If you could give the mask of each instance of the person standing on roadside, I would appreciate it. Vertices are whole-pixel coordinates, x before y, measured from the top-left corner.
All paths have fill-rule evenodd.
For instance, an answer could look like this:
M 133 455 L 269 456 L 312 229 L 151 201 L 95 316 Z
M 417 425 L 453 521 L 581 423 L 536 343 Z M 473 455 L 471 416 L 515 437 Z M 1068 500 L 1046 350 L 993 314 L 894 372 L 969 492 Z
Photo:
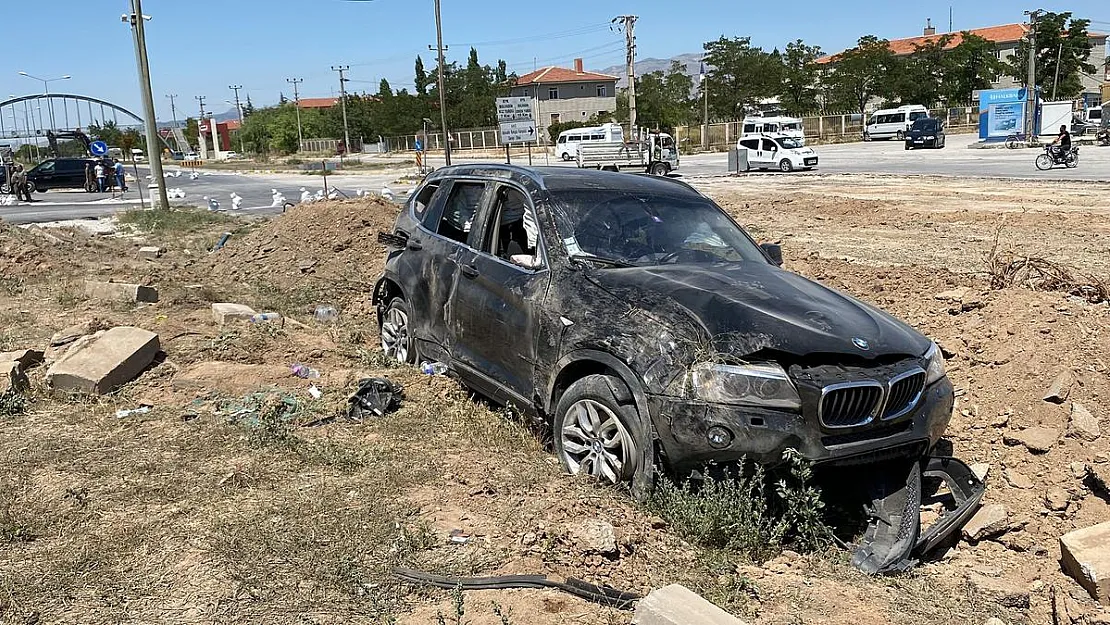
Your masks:
M 96 189 L 96 180 L 94 171 L 93 162 L 87 160 L 85 171 L 85 188 L 86 192 L 94 192 Z
M 114 174 L 116 185 L 121 192 L 125 192 L 127 189 L 125 182 L 125 170 L 123 165 L 118 158 L 114 162 Z
M 24 200 L 28 202 L 33 202 L 31 195 L 26 173 L 23 168 L 22 164 L 16 164 L 13 170 L 11 185 L 15 191 L 17 197 L 17 201 Z
M 102 193 L 105 191 L 107 180 L 106 176 L 107 172 L 102 162 L 98 161 L 94 167 L 94 174 L 96 179 L 98 192 Z

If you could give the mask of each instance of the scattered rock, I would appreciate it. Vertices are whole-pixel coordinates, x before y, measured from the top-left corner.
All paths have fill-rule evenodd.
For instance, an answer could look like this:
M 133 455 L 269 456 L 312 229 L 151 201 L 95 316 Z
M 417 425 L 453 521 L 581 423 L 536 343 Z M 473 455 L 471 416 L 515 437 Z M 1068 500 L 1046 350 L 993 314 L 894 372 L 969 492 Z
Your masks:
M 90 322 L 85 322 L 68 327 L 54 334 L 51 339 L 50 346 L 57 347 L 71 343 L 79 338 L 91 334 L 94 330 L 94 324 Z
M 155 303 L 159 301 L 158 291 L 152 287 L 134 284 L 110 282 L 102 282 L 86 281 L 85 286 L 85 293 L 91 300 L 122 301 L 132 303 Z
M 1064 572 L 1077 581 L 1098 602 L 1110 606 L 1110 521 L 1071 532 L 1060 538 L 1061 562 Z
M 965 525 L 962 531 L 965 538 L 972 541 L 979 541 L 1005 532 L 1009 526 L 1009 513 L 1003 504 L 991 504 L 981 507 Z
M 1070 392 L 1070 388 L 1074 382 L 1074 377 L 1070 370 L 1064 370 L 1058 374 L 1049 387 L 1043 398 L 1044 401 L 1057 404 L 1062 404 L 1067 398 Z
M 1045 495 L 1045 503 L 1048 508 L 1053 511 L 1065 511 L 1070 501 L 1070 494 L 1061 488 L 1056 487 L 1048 490 Z
M 1110 496 L 1110 467 L 1106 467 L 1089 464 L 1085 466 L 1086 476 L 1089 481 L 1099 494 L 1103 496 Z
M 67 354 L 47 371 L 46 382 L 56 390 L 103 394 L 111 392 L 137 377 L 154 359 L 160 348 L 158 334 L 134 327 L 117 327 L 107 331 L 80 349 Z
M 1031 453 L 1046 453 L 1055 445 L 1061 435 L 1058 429 L 1043 427 L 1032 427 L 1016 432 L 1008 432 L 1003 436 L 1004 443 L 1008 445 L 1024 445 Z
M 577 542 L 582 551 L 588 553 L 598 553 L 604 555 L 614 555 L 618 554 L 618 549 L 614 527 L 605 521 L 588 520 L 571 527 L 570 532 Z
M 253 309 L 248 306 L 234 303 L 212 303 L 211 308 L 215 322 L 219 325 L 225 325 L 231 322 L 238 321 L 247 321 L 257 314 Z
M 11 394 L 24 393 L 29 387 L 29 381 L 21 366 L 17 361 L 12 360 L 10 361 L 0 361 L 0 396 Z
M 1077 479 L 1084 479 L 1088 473 L 1087 464 L 1077 461 L 1069 464 L 1069 469 L 1074 477 Z
M 980 481 L 985 481 L 990 471 L 990 463 L 977 463 L 970 466 L 971 471 L 978 477 Z
M 17 362 L 24 371 L 44 362 L 44 352 L 38 350 L 27 349 L 18 351 L 0 353 L 0 363 L 6 363 L 12 361 Z
M 153 246 L 144 246 L 139 249 L 138 254 L 141 259 L 150 260 L 155 260 L 161 257 L 164 253 L 164 248 Z
M 529 546 L 534 545 L 537 541 L 537 535 L 533 532 L 527 532 L 522 536 L 521 540 L 521 544 L 525 546 Z
M 936 293 L 933 298 L 940 301 L 953 301 L 958 302 L 962 301 L 969 291 L 969 289 L 965 287 L 961 287 Z
M 651 592 L 638 603 L 632 621 L 633 625 L 743 625 L 740 620 L 683 586 L 677 584 L 673 584 Z
M 648 521 L 651 528 L 657 530 L 666 528 L 668 524 L 664 519 L 658 516 L 651 516 Z
M 1030 597 L 1028 591 L 1013 584 L 1007 580 L 980 575 L 976 573 L 969 573 L 967 579 L 979 593 L 992 596 L 999 605 L 1009 608 L 1024 609 L 1029 607 Z
M 1069 425 L 1066 434 L 1070 437 L 1090 442 L 1097 440 L 1100 436 L 1100 431 L 1099 420 L 1084 406 L 1076 401 L 1072 403 Z
M 1011 487 L 1021 489 L 1029 489 L 1033 488 L 1034 484 L 1030 478 L 1019 472 L 1010 470 L 1008 470 L 1003 473 L 1007 482 Z

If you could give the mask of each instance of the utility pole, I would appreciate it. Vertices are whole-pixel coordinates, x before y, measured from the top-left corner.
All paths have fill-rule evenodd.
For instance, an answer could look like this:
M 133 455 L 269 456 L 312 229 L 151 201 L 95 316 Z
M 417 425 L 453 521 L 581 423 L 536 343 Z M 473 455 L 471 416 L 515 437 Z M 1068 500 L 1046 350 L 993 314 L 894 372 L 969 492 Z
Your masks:
M 174 128 L 178 128 L 178 122 L 176 114 L 175 99 L 180 96 L 176 94 L 167 94 L 166 97 L 170 99 L 171 105 L 171 112 Z
M 1055 101 L 1056 97 L 1061 60 L 1062 60 L 1062 48 L 1063 42 L 1061 42 L 1059 46 L 1058 54 L 1053 85 L 1052 100 Z
M 1032 142 L 1033 138 L 1036 133 L 1035 122 L 1036 96 L 1036 69 L 1037 51 L 1036 38 L 1037 20 L 1042 11 L 1039 10 L 1025 12 L 1030 18 L 1029 46 L 1027 63 L 1028 69 L 1026 103 L 1026 133 L 1027 141 Z
M 348 125 L 346 104 L 345 83 L 347 80 L 344 76 L 344 72 L 349 71 L 350 66 L 332 66 L 331 69 L 339 73 L 341 106 L 342 111 L 344 130 L 344 137 L 345 143 L 344 156 L 350 149 L 351 145 Z
M 700 75 L 704 101 L 702 144 L 703 151 L 708 151 L 709 147 L 709 128 L 708 105 L 708 91 L 707 76 L 705 71 L 704 62 L 702 62 Z
M 204 102 L 207 96 L 202 96 L 198 95 L 193 97 L 199 102 L 200 115 L 200 119 L 203 121 L 205 117 L 206 111 L 205 113 Z
M 169 209 L 169 203 L 161 160 L 161 151 L 158 147 L 158 138 L 156 116 L 151 85 L 149 64 L 146 47 L 144 22 L 147 17 L 142 14 L 141 0 L 131 0 L 132 14 L 124 17 L 124 21 L 130 21 L 133 35 L 140 78 L 140 85 L 144 111 L 147 149 L 152 176 L 157 186 L 159 197 L 159 205 L 164 209 Z M 136 184 L 140 189 L 141 195 L 141 185 Z
M 634 15 L 622 15 L 613 19 L 612 23 L 619 23 L 618 29 L 623 28 L 626 36 L 628 91 L 630 134 L 635 135 L 637 126 L 636 111 L 635 61 L 635 44 L 634 27 L 638 17 Z
M 298 84 L 304 82 L 304 79 L 291 78 L 293 79 L 287 78 L 286 81 L 294 86 L 294 99 L 296 110 L 296 114 L 298 133 L 298 151 L 302 149 L 303 143 L 303 135 L 301 121 Z
M 240 151 L 241 155 L 245 155 L 245 147 L 243 135 L 243 110 L 240 102 L 239 91 L 244 87 L 241 85 L 229 85 L 229 89 L 233 90 L 235 94 L 235 104 L 238 113 L 239 127 L 238 135 L 240 140 Z
M 447 166 L 451 166 L 451 156 L 450 135 L 447 123 L 445 88 L 445 76 L 444 72 L 445 62 L 444 54 L 445 46 L 443 45 L 441 11 L 441 0 L 435 0 L 434 4 L 437 39 L 436 49 L 438 56 L 438 71 L 437 82 L 439 95 L 441 118 L 441 126 L 443 130 L 445 162 Z

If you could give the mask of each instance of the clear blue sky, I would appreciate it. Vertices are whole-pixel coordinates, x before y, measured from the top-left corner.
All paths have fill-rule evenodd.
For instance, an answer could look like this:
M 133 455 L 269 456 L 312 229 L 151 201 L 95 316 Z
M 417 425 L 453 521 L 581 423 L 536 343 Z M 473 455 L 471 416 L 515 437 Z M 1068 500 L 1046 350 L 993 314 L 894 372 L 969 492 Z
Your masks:
M 375 91 L 381 78 L 388 78 L 395 88 L 412 86 L 414 56 L 421 54 L 429 71 L 435 66 L 427 46 L 435 41 L 433 0 L 377 0 L 357 3 L 340 0 L 146 0 L 143 11 L 155 18 L 146 25 L 158 119 L 170 118 L 168 93 L 178 94 L 178 108 L 189 114 L 197 114 L 196 95 L 207 95 L 206 110 L 220 112 L 232 109 L 225 101 L 233 97 L 228 85 L 243 84 L 256 106 L 275 102 L 282 91 L 292 97 L 286 77 L 302 77 L 301 97 L 332 95 L 339 86 L 331 64 L 351 65 L 351 89 Z M 953 5 L 955 30 L 1023 21 L 1020 5 L 1012 0 L 881 2 L 870 0 L 796 0 L 792 2 L 728 2 L 720 0 L 563 0 L 556 2 L 489 0 L 443 0 L 444 37 L 450 60 L 465 61 L 470 44 L 476 44 L 483 64 L 503 57 L 519 74 L 532 70 L 533 63 L 569 65 L 575 56 L 585 57 L 587 68 L 598 69 L 623 62 L 623 36 L 608 29 L 608 20 L 621 13 L 637 14 L 638 57 L 666 57 L 701 50 L 701 43 L 722 36 L 751 36 L 754 44 L 768 49 L 798 38 L 832 52 L 848 47 L 863 33 L 893 38 L 919 35 L 927 17 L 942 31 L 948 27 L 949 7 Z M 17 75 L 20 70 L 46 78 L 70 74 L 73 79 L 51 84 L 51 89 L 103 98 L 141 113 L 133 46 L 129 28 L 119 20 L 128 9 L 128 0 L 4 0 L 3 23 L 23 25 L 4 29 L 5 60 L 0 68 L 0 98 L 42 92 L 41 84 Z M 1110 31 L 1110 4 L 1104 0 L 1074 0 L 1070 2 L 1045 1 L 1038 7 L 1097 20 L 1092 29 Z

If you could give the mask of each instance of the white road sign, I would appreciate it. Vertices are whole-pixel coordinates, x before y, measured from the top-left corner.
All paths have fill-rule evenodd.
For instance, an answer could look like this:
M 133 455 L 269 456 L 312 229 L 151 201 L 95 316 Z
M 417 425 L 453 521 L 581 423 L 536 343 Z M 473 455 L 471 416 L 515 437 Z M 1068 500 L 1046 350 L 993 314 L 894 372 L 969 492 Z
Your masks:
M 531 105 L 531 98 L 524 96 L 497 98 L 496 103 L 497 113 L 499 122 L 504 122 L 528 120 L 533 120 L 534 117 Z
M 502 145 L 513 143 L 522 143 L 535 142 L 537 139 L 537 131 L 535 122 L 532 120 L 521 121 L 505 122 L 500 123 L 500 133 Z

